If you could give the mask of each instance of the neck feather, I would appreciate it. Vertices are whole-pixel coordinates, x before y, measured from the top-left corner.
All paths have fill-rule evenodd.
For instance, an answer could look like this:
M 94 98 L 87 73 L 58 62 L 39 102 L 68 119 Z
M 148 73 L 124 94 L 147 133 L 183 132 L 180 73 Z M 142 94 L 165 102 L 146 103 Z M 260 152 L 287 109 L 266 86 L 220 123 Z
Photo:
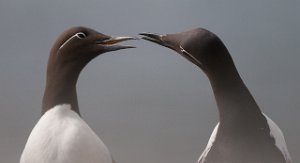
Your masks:
M 82 69 L 76 69 L 65 66 L 66 67 L 60 67 L 54 68 L 48 67 L 46 83 L 42 106 L 42 114 L 43 114 L 50 109 L 57 105 L 64 104 L 69 104 L 71 105 L 71 109 L 80 114 L 79 110 L 77 97 L 76 86 L 79 74 L 81 70 Z
M 262 114 L 258 106 L 253 97 L 242 80 L 228 52 L 228 58 L 224 59 L 222 63 L 214 64 L 215 65 L 219 65 L 208 71 L 206 71 L 213 89 L 213 90 L 219 111 L 220 121 L 221 124 L 226 124 L 230 123 L 231 125 L 251 119 L 261 118 Z

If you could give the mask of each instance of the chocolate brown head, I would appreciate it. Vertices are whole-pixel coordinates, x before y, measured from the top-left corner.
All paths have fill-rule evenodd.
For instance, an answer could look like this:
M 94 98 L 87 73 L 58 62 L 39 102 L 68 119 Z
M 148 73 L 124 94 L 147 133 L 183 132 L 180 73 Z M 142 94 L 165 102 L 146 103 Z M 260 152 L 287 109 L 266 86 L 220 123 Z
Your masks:
M 174 50 L 185 58 L 199 67 L 209 76 L 219 70 L 223 69 L 222 71 L 233 66 L 233 62 L 230 55 L 227 50 L 227 49 L 222 42 L 216 35 L 209 31 L 205 29 L 201 28 L 198 28 L 179 33 L 162 35 L 150 33 L 140 33 L 143 37 L 141 38 L 155 43 L 156 43 Z
M 76 85 L 78 77 L 82 69 L 92 60 L 101 54 L 112 51 L 129 48 L 134 48 L 133 46 L 129 46 L 119 45 L 117 43 L 128 40 L 136 39 L 132 37 L 113 37 L 105 35 L 94 30 L 89 28 L 83 27 L 74 27 L 69 29 L 62 33 L 54 44 L 51 50 L 50 55 L 48 62 L 47 73 L 46 87 L 43 102 L 43 113 L 56 105 L 61 104 L 71 104 L 72 109 L 79 113 L 78 106 L 76 91 Z

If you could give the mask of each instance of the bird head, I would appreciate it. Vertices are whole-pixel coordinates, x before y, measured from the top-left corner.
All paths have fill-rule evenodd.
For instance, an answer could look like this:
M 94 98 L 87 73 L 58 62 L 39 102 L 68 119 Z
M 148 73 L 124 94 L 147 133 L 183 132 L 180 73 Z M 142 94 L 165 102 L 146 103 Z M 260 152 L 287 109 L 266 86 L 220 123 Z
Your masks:
M 199 67 L 205 71 L 209 68 L 216 65 L 219 66 L 222 61 L 220 63 L 216 63 L 228 56 L 222 52 L 226 51 L 227 52 L 226 48 L 222 42 L 216 35 L 209 31 L 202 28 L 197 28 L 195 29 L 179 33 L 162 35 L 158 34 L 150 33 L 139 33 L 143 36 L 142 39 L 156 43 L 174 50 L 185 58 Z M 223 54 L 225 56 L 219 56 Z
M 108 52 L 113 51 L 130 48 L 134 48 L 133 46 L 123 45 L 119 45 L 118 43 L 123 41 L 136 39 L 133 37 L 124 36 L 120 37 L 112 37 L 98 32 L 92 29 L 85 27 L 74 27 L 69 29 L 62 33 L 54 44 L 52 48 L 49 60 L 48 66 L 52 66 L 59 68 L 63 67 L 73 69 L 77 69 L 81 70 L 88 63 L 93 59 L 101 54 Z M 48 68 L 48 70 L 54 67 Z

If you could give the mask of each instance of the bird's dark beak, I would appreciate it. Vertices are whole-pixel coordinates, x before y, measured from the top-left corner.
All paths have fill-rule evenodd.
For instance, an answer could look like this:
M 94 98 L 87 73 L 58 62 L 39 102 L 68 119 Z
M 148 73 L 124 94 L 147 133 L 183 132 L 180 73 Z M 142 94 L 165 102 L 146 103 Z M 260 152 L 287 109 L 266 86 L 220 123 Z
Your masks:
M 119 37 L 109 37 L 105 39 L 103 39 L 103 37 L 96 41 L 97 44 L 102 45 L 105 50 L 108 51 L 114 51 L 118 50 L 131 48 L 135 48 L 134 46 L 128 45 L 120 45 L 116 43 L 118 43 L 129 40 L 136 40 L 139 38 L 127 36 L 121 36 Z
M 162 39 L 162 35 L 155 34 L 151 33 L 140 33 L 138 34 L 143 36 L 142 39 L 150 41 L 156 43 L 160 45 L 163 45 L 164 47 L 165 44 L 163 40 Z
M 173 40 L 169 38 L 172 38 L 172 35 L 162 35 L 151 33 L 140 33 L 138 34 L 142 36 L 142 39 L 161 45 L 176 51 L 179 52 L 180 52 L 180 47 L 179 42 L 174 41 L 174 38 Z
M 138 35 L 142 35 L 143 36 L 142 39 L 164 46 L 173 50 L 177 52 L 185 58 L 187 59 L 198 66 L 199 67 L 203 67 L 201 63 L 191 54 L 186 51 L 180 44 L 180 38 L 179 40 L 177 36 L 176 38 L 176 34 L 161 35 L 150 33 L 141 33 Z
M 170 47 L 163 39 L 163 35 L 156 34 L 152 33 L 140 33 L 138 34 L 142 36 L 142 39 L 152 42 L 156 43 L 157 44 L 170 48 Z

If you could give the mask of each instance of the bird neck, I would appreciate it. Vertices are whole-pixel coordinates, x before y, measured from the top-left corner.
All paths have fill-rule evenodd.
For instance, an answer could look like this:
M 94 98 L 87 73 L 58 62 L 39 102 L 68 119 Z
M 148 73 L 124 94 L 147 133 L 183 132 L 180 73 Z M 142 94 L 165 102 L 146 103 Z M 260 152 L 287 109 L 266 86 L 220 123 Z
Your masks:
M 239 123 L 247 121 L 250 119 L 254 119 L 261 118 L 262 114 L 258 106 L 253 97 L 242 80 L 229 54 L 228 53 L 228 58 L 223 60 L 223 62 L 216 65 L 219 65 L 212 70 L 207 73 L 211 84 L 218 107 L 220 120 L 220 124 L 231 124 L 228 126 L 233 126 Z
M 80 73 L 81 69 L 76 69 L 68 67 L 69 66 L 61 67 L 58 66 L 55 68 L 48 67 L 47 74 L 46 85 L 43 99 L 42 108 L 42 114 L 54 107 L 54 106 L 64 104 L 69 104 L 71 105 L 71 109 L 76 112 L 80 115 L 78 104 L 76 88 L 77 81 Z

